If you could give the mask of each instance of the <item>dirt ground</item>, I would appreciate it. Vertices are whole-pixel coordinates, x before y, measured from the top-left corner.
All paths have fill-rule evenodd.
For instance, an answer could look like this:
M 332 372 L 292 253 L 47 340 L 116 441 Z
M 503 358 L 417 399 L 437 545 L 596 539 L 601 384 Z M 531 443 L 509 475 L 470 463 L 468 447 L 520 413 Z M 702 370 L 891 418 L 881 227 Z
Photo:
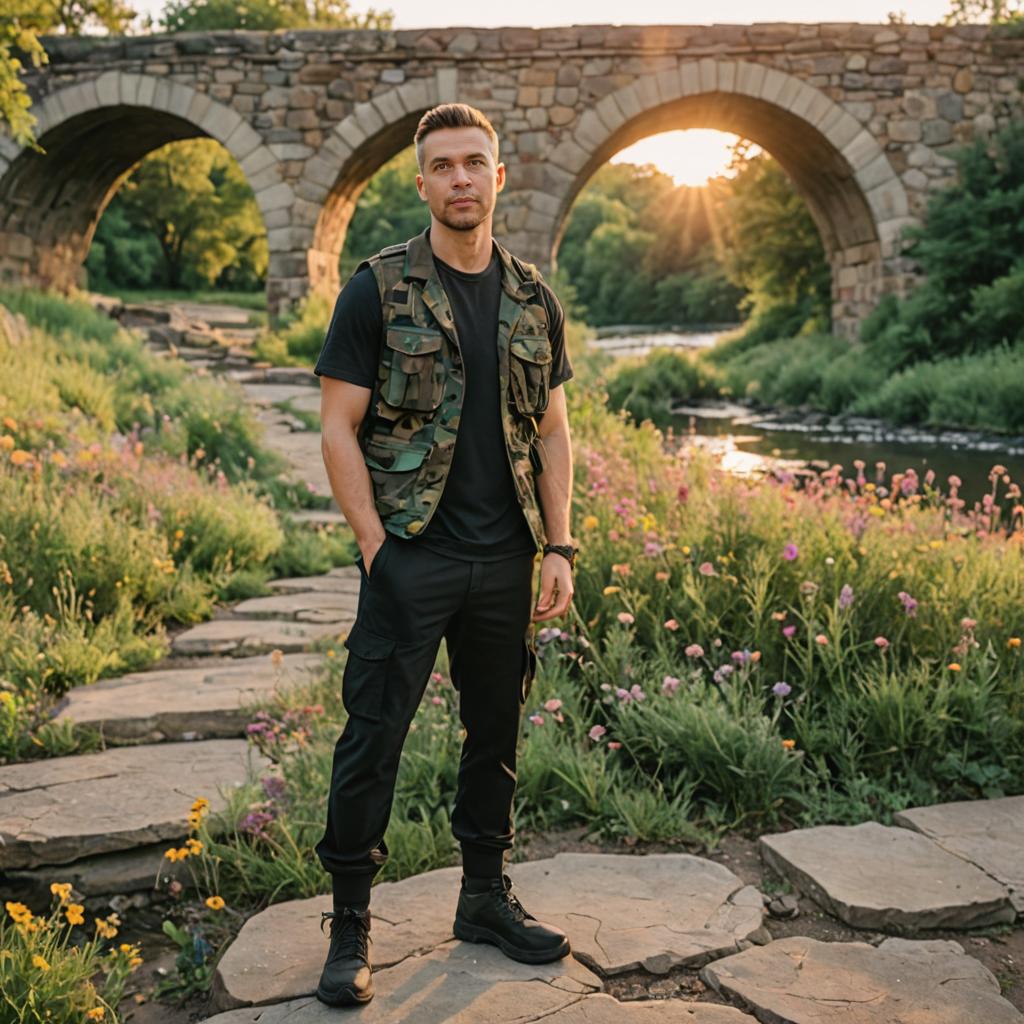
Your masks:
M 772 896 L 793 891 L 759 858 L 755 839 L 733 833 L 711 852 L 675 844 L 597 842 L 585 839 L 585 828 L 540 834 L 518 833 L 512 862 L 541 859 L 562 852 L 593 852 L 637 854 L 683 852 L 704 856 L 729 868 L 744 882 Z M 154 909 L 143 909 L 125 915 L 124 941 L 142 941 L 146 963 L 136 972 L 120 1009 L 123 1017 L 132 1024 L 195 1024 L 214 1013 L 207 996 L 195 996 L 178 1005 L 153 1000 L 152 989 L 161 978 L 173 972 L 177 947 L 160 931 L 160 914 Z M 1003 996 L 1020 1011 L 1024 1013 L 1024 926 L 1003 926 L 966 932 L 946 930 L 922 932 L 916 938 L 951 939 L 961 944 L 967 953 L 983 963 L 999 981 Z M 699 968 L 683 967 L 658 976 L 642 970 L 619 974 L 605 980 L 605 991 L 619 1000 L 668 999 L 716 1003 L 726 1002 L 699 980 Z M 810 899 L 798 894 L 798 916 L 783 921 L 765 914 L 765 926 L 774 938 L 798 935 L 825 941 L 859 941 L 875 944 L 887 936 L 883 933 L 852 928 L 825 912 Z M 525 904 L 530 909 L 528 894 L 522 894 Z M 543 908 L 532 908 L 542 916 Z

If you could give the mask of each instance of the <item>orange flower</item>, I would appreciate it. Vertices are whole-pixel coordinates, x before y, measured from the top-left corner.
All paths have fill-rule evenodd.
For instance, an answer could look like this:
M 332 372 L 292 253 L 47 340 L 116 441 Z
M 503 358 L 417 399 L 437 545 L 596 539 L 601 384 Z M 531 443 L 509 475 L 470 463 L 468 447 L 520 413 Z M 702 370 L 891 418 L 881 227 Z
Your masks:
M 61 906 L 70 899 L 72 887 L 71 883 L 59 883 L 53 882 L 50 887 L 51 893 L 60 897 Z
M 1020 648 L 1022 641 L 1020 637 L 1010 637 L 1007 642 L 1007 646 L 1010 648 Z
M 88 1020 L 97 1021 L 103 1020 L 105 1013 L 105 1008 L 102 1006 L 98 1006 L 87 1011 L 85 1016 Z
M 68 922 L 73 925 L 80 925 L 84 924 L 84 915 L 83 917 L 84 906 L 77 904 L 70 904 L 65 911 Z
M 14 437 L 4 434 L 6 435 L 0 435 L 0 449 L 8 451 L 12 450 L 15 445 Z
M 953 662 L 947 666 L 949 670 L 957 672 L 961 671 L 961 664 Z
M 4 427 L 10 430 L 17 430 L 17 424 L 16 420 L 9 416 L 5 416 L 2 422 Z
M 206 906 L 213 910 L 218 911 L 224 909 L 225 905 L 225 902 L 221 896 L 211 896 L 206 898 L 205 902 Z
M 23 465 L 31 461 L 32 457 L 30 453 L 21 449 L 16 449 L 11 453 L 10 458 L 11 463 L 18 466 Z
M 793 739 L 782 739 L 782 745 L 785 749 L 790 750 L 794 749 L 796 745 L 796 741 Z

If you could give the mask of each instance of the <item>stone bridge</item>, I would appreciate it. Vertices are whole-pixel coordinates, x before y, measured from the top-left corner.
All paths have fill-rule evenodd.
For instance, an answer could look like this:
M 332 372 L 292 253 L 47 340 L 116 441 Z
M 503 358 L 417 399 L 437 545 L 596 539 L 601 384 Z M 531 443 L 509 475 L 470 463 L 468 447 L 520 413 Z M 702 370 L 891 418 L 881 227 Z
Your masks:
M 987 134 L 1021 113 L 1024 41 L 994 37 L 985 27 L 836 24 L 669 26 L 192 33 L 138 37 L 44 39 L 51 63 L 27 75 L 43 154 L 0 137 L 0 278 L 66 287 L 77 281 L 99 216 L 119 185 L 141 157 L 172 140 L 212 136 L 234 154 L 255 192 L 269 239 L 268 304 L 279 314 L 311 288 L 336 293 L 340 252 L 358 194 L 379 167 L 410 143 L 419 115 L 439 101 L 461 100 L 482 108 L 497 126 L 509 179 L 495 215 L 495 233 L 516 252 L 551 270 L 570 206 L 590 175 L 621 148 L 656 132 L 697 127 L 719 128 L 755 140 L 781 162 L 805 198 L 821 233 L 833 270 L 833 317 L 836 330 L 850 335 L 883 292 L 904 292 L 916 269 L 901 251 L 900 231 L 921 216 L 930 192 L 950 181 L 956 170 L 950 154 L 957 145 Z

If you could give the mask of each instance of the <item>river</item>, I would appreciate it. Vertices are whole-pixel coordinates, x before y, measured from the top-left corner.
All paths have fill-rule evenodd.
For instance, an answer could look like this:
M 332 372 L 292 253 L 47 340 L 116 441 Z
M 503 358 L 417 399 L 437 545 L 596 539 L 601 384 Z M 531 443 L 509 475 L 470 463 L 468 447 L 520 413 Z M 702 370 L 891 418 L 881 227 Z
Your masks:
M 886 481 L 892 473 L 912 467 L 922 480 L 929 469 L 935 471 L 935 485 L 948 493 L 948 477 L 955 474 L 962 482 L 960 495 L 969 505 L 991 490 L 990 467 L 1002 464 L 1015 482 L 1024 482 L 1024 436 L 1011 437 L 976 431 L 902 427 L 865 417 L 831 417 L 824 413 L 798 416 L 753 409 L 733 401 L 702 401 L 675 405 L 669 422 L 682 443 L 697 444 L 714 452 L 728 471 L 744 474 L 760 474 L 777 467 L 795 470 L 824 469 L 838 462 L 845 476 L 855 475 L 854 459 L 863 459 L 866 479 L 875 481 L 875 463 L 884 461 Z M 649 332 L 634 328 L 605 328 L 589 345 L 613 356 L 644 356 L 656 347 L 701 348 L 712 346 L 727 331 L 713 328 L 690 331 Z M 998 496 L 1006 489 L 1000 482 Z

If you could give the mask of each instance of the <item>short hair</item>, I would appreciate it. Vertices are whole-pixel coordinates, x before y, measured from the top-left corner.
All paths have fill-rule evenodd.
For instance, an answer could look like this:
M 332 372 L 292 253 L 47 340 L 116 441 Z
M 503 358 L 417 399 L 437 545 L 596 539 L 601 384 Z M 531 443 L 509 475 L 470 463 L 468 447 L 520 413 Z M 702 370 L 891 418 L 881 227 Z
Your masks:
M 414 137 L 417 163 L 422 172 L 423 142 L 424 138 L 433 131 L 444 128 L 476 127 L 481 129 L 488 135 L 496 163 L 498 158 L 498 136 L 493 126 L 485 114 L 468 104 L 451 102 L 438 105 L 425 112 L 418 123 Z

